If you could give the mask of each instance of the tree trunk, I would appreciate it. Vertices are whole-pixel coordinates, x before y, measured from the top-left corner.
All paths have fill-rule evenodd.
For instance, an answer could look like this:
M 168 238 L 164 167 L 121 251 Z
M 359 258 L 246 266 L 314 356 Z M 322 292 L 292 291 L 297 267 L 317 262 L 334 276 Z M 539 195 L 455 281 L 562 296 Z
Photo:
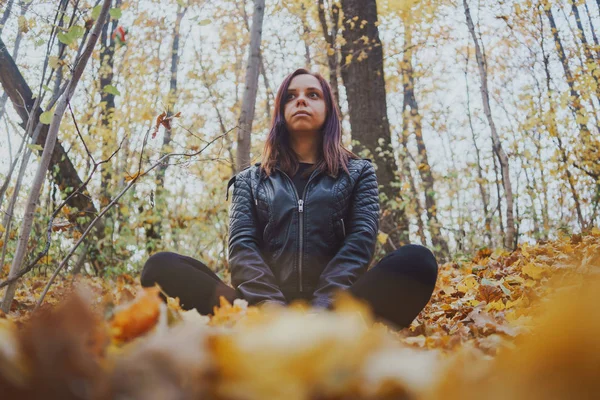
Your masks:
M 320 23 L 327 46 L 327 56 L 329 71 L 329 83 L 339 111 L 341 121 L 343 118 L 341 111 L 339 93 L 338 63 L 339 49 L 336 40 L 339 28 L 340 11 L 336 1 L 332 3 L 330 16 L 331 22 L 331 32 L 330 32 L 325 12 L 325 5 L 323 0 L 319 0 L 317 5 L 318 9 L 318 14 Z
M 596 59 L 600 59 L 600 44 L 598 40 L 598 38 L 595 32 L 595 28 L 593 24 L 587 3 L 584 3 L 586 14 L 588 18 L 589 23 L 592 36 L 596 50 Z
M 254 116 L 257 91 L 260 60 L 260 49 L 262 32 L 262 28 L 264 16 L 265 0 L 255 0 L 250 37 L 249 53 L 246 72 L 245 87 L 238 126 L 237 153 L 236 161 L 238 172 L 250 165 L 251 136 L 252 126 Z
M 530 177 L 527 166 L 522 163 L 522 168 L 525 173 L 527 186 L 526 185 L 527 193 L 530 198 L 531 202 L 531 206 L 530 210 L 533 222 L 534 230 L 534 237 L 537 241 L 542 237 L 541 232 L 539 220 L 536 208 L 537 191 L 535 185 L 535 180 Z
M 171 118 L 174 114 L 174 110 L 177 100 L 178 93 L 177 92 L 179 55 L 180 29 L 182 20 L 189 7 L 178 5 L 176 19 L 173 29 L 173 39 L 171 51 L 171 60 L 169 88 L 167 99 L 167 118 Z M 146 213 L 162 215 L 166 210 L 166 204 L 164 196 L 164 185 L 166 173 L 168 166 L 168 159 L 165 162 L 159 165 L 157 169 L 155 182 L 156 188 L 154 196 L 155 202 L 155 206 L 146 210 Z M 145 228 L 146 240 L 146 248 L 148 252 L 160 250 L 161 247 L 160 242 L 162 235 L 161 218 L 157 221 L 150 219 Z M 172 126 L 173 120 L 170 125 L 164 128 L 164 133 L 160 156 L 161 158 L 170 152 L 170 148 L 172 137 Z
M 541 238 L 544 240 L 547 240 L 550 226 L 549 215 L 548 192 L 548 187 L 544 170 L 544 164 L 541 157 L 543 153 L 542 151 L 541 140 L 542 132 L 538 132 L 538 137 L 536 141 L 536 146 L 538 157 L 537 161 L 539 170 L 540 171 L 541 189 L 540 191 L 543 195 L 541 202 L 541 207 L 543 226 L 544 230 Z
M 4 195 L 8 187 L 13 173 L 18 161 L 18 156 L 21 152 L 24 145 L 27 141 L 27 137 L 24 135 L 22 142 L 15 156 L 15 159 L 10 161 L 10 166 L 3 184 L 0 188 L 0 210 L 2 207 Z M 17 59 L 21 41 L 23 36 L 22 32 L 20 30 L 16 36 L 12 56 L 13 61 Z M 4 91 L 0 100 L 0 120 L 2 120 L 5 112 L 5 108 L 8 98 L 8 92 Z M 12 3 L 12 0 L 7 6 L 5 13 L 0 21 L 0 33 L 2 32 L 2 28 L 6 20 L 7 14 L 9 14 Z M 26 7 L 21 7 L 21 17 L 25 14 Z M 7 125 L 6 135 L 10 135 Z M 1 269 L 2 264 L 0 264 Z M 10 147 L 10 140 L 9 145 Z
M 377 25 L 377 6 L 375 0 L 341 0 L 343 19 L 346 23 L 343 30 L 345 43 L 342 47 L 342 76 L 347 94 L 353 143 L 353 151 L 360 156 L 372 158 L 377 168 L 378 182 L 381 189 L 382 209 L 381 230 L 389 235 L 390 243 L 383 248 L 388 251 L 409 241 L 409 227 L 405 211 L 399 207 L 400 197 L 397 175 L 398 169 L 391 143 L 391 136 L 389 122 L 387 116 L 387 106 L 383 64 L 383 52 Z M 365 37 L 369 44 L 364 44 Z
M 306 14 L 306 8 L 304 3 L 301 3 L 300 8 L 301 6 L 301 15 L 300 17 L 303 29 L 303 39 L 305 50 L 305 68 L 309 70 L 311 69 L 312 63 L 309 42 L 310 32 L 310 28 L 307 23 Z
M 437 216 L 437 206 L 435 197 L 434 180 L 430 165 L 428 159 L 427 149 L 423 139 L 422 130 L 422 118 L 420 113 L 414 90 L 414 76 L 412 64 L 412 25 L 405 20 L 404 33 L 405 41 L 402 65 L 403 89 L 403 136 L 408 138 L 411 123 L 412 123 L 417 144 L 418 156 L 416 161 L 417 166 L 425 192 L 425 209 L 433 246 L 441 259 L 446 259 L 449 255 L 449 249 L 446 240 L 441 236 L 440 225 Z
M 484 56 L 481 49 L 475 32 L 475 28 L 468 5 L 467 0 L 463 0 L 463 2 L 467 24 L 475 46 L 475 50 L 481 82 L 481 92 L 484 111 L 490 127 L 494 151 L 500 165 L 503 186 L 507 204 L 506 221 L 506 231 L 504 243 L 505 247 L 509 249 L 514 249 L 516 245 L 515 238 L 514 199 L 511 182 L 508 158 L 502 146 L 494 121 L 492 117 L 487 82 L 487 67 L 484 61 Z
M 467 64 L 465 67 L 465 79 L 467 102 L 467 115 L 473 143 L 475 149 L 477 164 L 477 175 L 478 177 L 477 182 L 482 201 L 482 205 L 485 224 L 485 233 L 488 246 L 493 246 L 492 229 L 492 215 L 489 211 L 489 196 L 487 192 L 485 183 L 487 180 L 484 175 L 481 160 L 481 152 L 477 144 L 475 131 L 472 120 L 470 105 L 470 94 L 468 78 L 468 66 L 469 58 L 467 58 Z
M 597 99 L 600 103 L 600 82 L 596 74 L 596 70 L 600 68 L 597 64 L 597 62 L 594 58 L 589 44 L 586 37 L 579 13 L 579 11 L 575 0 L 571 0 L 571 6 L 575 19 L 578 30 L 579 39 L 581 40 L 584 54 L 586 62 L 582 67 L 583 70 L 588 72 L 594 80 L 596 84 L 595 90 Z
M 8 0 L 7 4 L 6 2 L 6 7 L 0 19 L 0 36 L 2 33 L 3 29 L 6 22 L 10 16 L 11 13 L 14 0 Z
M 263 56 L 261 51 L 259 51 L 260 62 L 260 74 L 263 78 L 263 82 L 265 87 L 266 95 L 265 109 L 267 120 L 271 121 L 271 104 L 274 100 L 275 96 L 271 87 L 267 76 L 265 64 Z M 249 18 L 246 12 L 245 3 L 247 2 L 244 0 L 242 3 L 242 12 L 245 25 L 249 35 L 251 31 L 250 28 Z M 237 91 L 237 84 L 236 87 L 236 104 L 238 100 Z M 235 162 L 231 164 L 235 172 Z M 229 136 L 225 136 L 226 140 L 229 140 Z
M 554 100 L 552 96 L 551 79 L 549 64 L 549 56 L 546 54 L 544 46 L 543 36 L 542 35 L 541 46 L 545 76 L 546 88 L 549 106 L 548 117 L 542 119 L 551 138 L 557 139 L 556 140 L 561 160 L 564 166 L 564 171 L 569 188 L 574 201 L 579 225 L 581 229 L 584 229 L 585 223 L 582 212 L 578 193 L 575 184 L 575 180 L 569 168 L 569 157 L 558 130 L 556 119 L 556 111 Z M 567 71 L 570 73 L 567 65 Z
M 586 124 L 586 113 L 584 108 L 581 103 L 581 97 L 575 86 L 575 80 L 571 72 L 566 55 L 564 51 L 557 27 L 550 7 L 544 7 L 544 11 L 550 24 L 552 33 L 559 59 L 561 63 L 570 92 L 570 97 L 569 106 L 579 127 L 580 133 L 580 138 L 587 155 L 582 158 L 580 168 L 589 175 L 597 179 L 600 174 L 600 166 L 597 161 L 600 159 L 600 144 L 592 136 Z
M 32 149 L 26 148 L 23 156 L 18 175 L 17 176 L 14 189 L 9 202 L 8 207 L 3 215 L 2 224 L 5 230 L 4 235 L 4 241 L 0 258 L 0 271 L 4 266 L 4 265 L 10 234 L 16 204 L 21 188 L 24 176 L 32 153 Z M 35 142 L 40 133 L 40 125 L 38 125 L 32 135 L 32 142 Z M 28 139 L 27 135 L 24 135 L 24 142 Z
M 21 41 L 23 36 L 23 33 L 20 29 L 16 36 L 12 56 L 13 60 L 17 59 Z M 12 6 L 12 0 L 10 0 L 0 22 L 0 34 L 2 33 L 2 29 L 10 13 Z M 5 91 L 0 99 L 0 121 L 3 117 L 5 112 L 5 108 L 8 98 L 8 93 Z M 22 5 L 21 9 L 20 16 L 24 16 L 27 9 L 27 5 Z
M 104 0 L 100 14 L 84 51 L 74 67 L 73 74 L 62 97 L 56 106 L 46 139 L 44 147 L 26 204 L 25 215 L 22 223 L 16 251 L 12 262 L 8 279 L 12 278 L 19 273 L 25 259 L 27 246 L 33 222 L 36 205 L 39 199 L 40 191 L 50 164 L 57 139 L 61 121 L 68 103 L 72 97 L 97 41 L 100 31 L 108 13 L 111 0 Z M 8 285 L 1 306 L 2 311 L 8 314 L 16 290 L 17 282 Z
M 409 182 L 411 193 L 410 199 L 405 202 L 411 204 L 416 215 L 417 227 L 417 233 L 423 246 L 427 245 L 423 220 L 422 218 L 423 212 L 420 199 L 418 195 L 420 191 L 417 189 L 417 185 L 411 171 L 409 162 L 411 158 L 408 147 L 408 140 L 407 129 L 403 129 L 402 136 L 402 147 L 404 154 L 401 155 L 402 163 L 402 179 Z M 403 124 L 406 122 L 403 119 Z
M 498 164 L 497 157 L 492 157 L 494 168 L 495 179 L 497 199 L 497 204 L 496 209 L 498 213 L 499 222 L 499 226 L 502 237 L 504 238 L 505 234 L 505 230 L 503 220 L 502 206 L 501 185 L 502 180 L 498 171 Z

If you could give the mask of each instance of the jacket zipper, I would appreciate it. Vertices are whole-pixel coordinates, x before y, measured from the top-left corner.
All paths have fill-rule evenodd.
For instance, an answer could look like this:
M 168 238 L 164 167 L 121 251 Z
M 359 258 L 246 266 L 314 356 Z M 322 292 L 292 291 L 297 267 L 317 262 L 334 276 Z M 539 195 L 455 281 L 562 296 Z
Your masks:
M 284 172 L 280 168 L 275 168 L 279 171 L 289 180 L 294 191 L 297 201 L 298 205 L 299 221 L 299 243 L 298 266 L 299 292 L 303 292 L 303 283 L 302 285 L 303 277 L 302 269 L 303 263 L 303 255 L 304 217 L 303 219 L 304 211 L 304 199 L 306 194 L 306 190 L 315 175 L 316 170 L 313 171 L 307 182 L 302 194 L 302 198 L 299 198 L 299 196 L 295 186 L 291 178 Z

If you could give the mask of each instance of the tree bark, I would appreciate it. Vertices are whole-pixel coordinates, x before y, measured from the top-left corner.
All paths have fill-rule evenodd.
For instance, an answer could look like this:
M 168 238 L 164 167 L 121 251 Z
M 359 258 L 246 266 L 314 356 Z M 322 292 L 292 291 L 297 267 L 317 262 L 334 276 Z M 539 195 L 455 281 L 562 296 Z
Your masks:
M 544 7 L 544 11 L 551 27 L 552 34 L 559 59 L 565 75 L 566 81 L 569 87 L 570 95 L 569 107 L 573 114 L 580 131 L 580 138 L 583 145 L 584 151 L 587 155 L 581 158 L 580 163 L 581 169 L 597 180 L 600 175 L 600 165 L 597 163 L 600 158 L 600 144 L 591 134 L 585 122 L 586 114 L 585 110 L 581 103 L 581 97 L 575 86 L 575 80 L 571 72 L 565 52 L 556 25 L 552 11 L 550 7 Z
M 329 71 L 329 83 L 339 111 L 340 113 L 340 119 L 344 119 L 341 111 L 339 93 L 339 83 L 338 72 L 339 64 L 338 60 L 339 54 L 339 49 L 336 40 L 339 28 L 340 11 L 336 1 L 332 3 L 330 16 L 331 22 L 331 33 L 325 12 L 325 7 L 324 0 L 318 0 L 318 14 L 320 23 L 327 46 L 327 56 Z
M 598 40 L 598 38 L 595 32 L 595 28 L 593 24 L 587 3 L 584 3 L 585 10 L 587 15 L 593 40 L 596 48 L 596 59 L 600 59 L 600 44 Z
M 587 64 L 584 63 L 583 70 L 588 72 L 593 78 L 596 85 L 596 97 L 600 103 L 600 82 L 598 78 L 595 73 L 596 69 L 600 68 L 597 64 L 597 62 L 594 58 L 589 44 L 586 37 L 577 5 L 575 0 L 571 0 L 571 6 L 575 19 L 578 30 L 578 36 L 582 43 L 585 59 Z
M 24 145 L 27 141 L 26 135 L 24 135 L 20 146 L 15 156 L 15 159 L 10 161 L 10 166 L 3 184 L 0 188 L 0 210 L 2 207 L 4 195 L 9 185 L 12 175 L 17 165 L 18 159 Z M 16 36 L 12 56 L 13 61 L 17 59 L 21 41 L 23 35 L 21 31 L 19 31 Z M 0 120 L 2 120 L 5 112 L 5 108 L 8 98 L 8 92 L 4 91 L 0 100 Z M 5 14 L 0 21 L 0 34 L 1 34 L 3 26 L 6 21 L 6 18 L 10 11 L 12 1 L 7 4 L 7 9 L 5 10 Z M 26 7 L 21 7 L 21 15 L 25 14 Z M 7 125 L 6 135 L 10 135 Z M 9 148 L 10 146 L 10 140 L 9 142 Z M 0 267 L 4 264 L 0 264 Z
M 261 52 L 259 52 L 260 61 L 260 74 L 263 78 L 263 82 L 265 87 L 266 94 L 265 111 L 267 116 L 267 120 L 271 121 L 271 103 L 274 102 L 274 98 L 275 96 L 269 82 L 267 75 L 264 59 Z M 245 4 L 245 0 L 244 0 L 242 4 L 242 10 L 245 27 L 250 35 L 250 25 L 248 16 L 246 12 Z M 238 100 L 237 91 L 237 85 L 236 88 L 236 104 Z M 232 163 L 233 170 L 236 170 L 235 163 Z M 225 139 L 229 140 L 228 135 Z
M 490 127 L 494 151 L 500 165 L 503 187 L 507 205 L 506 218 L 506 228 L 504 246 L 509 249 L 514 249 L 516 245 L 515 238 L 514 199 L 511 182 L 508 158 L 503 148 L 492 116 L 487 83 L 487 67 L 484 61 L 484 57 L 475 32 L 475 27 L 471 15 L 467 0 L 463 0 L 464 9 L 468 27 L 474 43 L 476 56 L 481 82 L 481 92 L 484 111 Z
M 557 145 L 559 151 L 560 159 L 564 166 L 564 172 L 568 186 L 571 192 L 575 206 L 578 222 L 581 229 L 584 229 L 585 223 L 577 190 L 575 186 L 575 180 L 569 168 L 569 156 L 560 136 L 555 118 L 556 114 L 556 110 L 554 100 L 552 96 L 551 79 L 549 64 L 549 57 L 545 52 L 543 36 L 543 30 L 542 32 L 541 47 L 543 59 L 547 95 L 549 106 L 548 117 L 543 119 L 546 129 L 552 138 L 556 139 Z M 543 25 L 540 18 L 541 27 L 543 28 Z M 567 70 L 570 75 L 570 72 L 567 65 Z
M 178 82 L 179 48 L 181 22 L 189 7 L 178 5 L 176 20 L 173 29 L 173 39 L 171 51 L 171 59 L 169 89 L 167 101 L 167 118 L 171 118 L 174 114 L 174 110 L 178 94 L 177 90 Z M 160 215 L 165 209 L 166 203 L 164 197 L 164 184 L 168 163 L 167 161 L 157 166 L 156 178 L 155 203 L 154 210 L 151 209 L 147 212 Z M 147 222 L 146 235 L 147 240 L 146 247 L 148 251 L 157 251 L 160 246 L 158 242 L 161 238 L 162 234 L 161 219 L 156 222 Z M 172 138 L 172 124 L 165 128 L 160 155 L 161 158 L 169 152 Z
M 21 41 L 23 36 L 22 30 L 21 32 L 20 29 L 16 36 L 12 56 L 13 60 L 17 59 Z M 8 93 L 5 91 L 0 99 L 0 120 L 3 118 L 5 111 L 6 104 L 8 99 Z M 12 0 L 7 4 L 7 8 L 0 22 L 0 34 L 2 33 L 2 29 L 5 22 L 10 12 Z M 25 15 L 27 8 L 24 4 L 21 8 L 21 16 Z
M 255 0 L 250 37 L 249 53 L 246 71 L 245 86 L 238 126 L 237 153 L 236 161 L 238 172 L 250 165 L 251 136 L 252 126 L 254 116 L 257 91 L 260 60 L 260 49 L 262 32 L 262 28 L 264 16 L 265 0 Z
M 407 139 L 410 134 L 409 130 L 412 123 L 416 140 L 418 153 L 417 161 L 417 166 L 425 192 L 425 209 L 427 217 L 428 225 L 435 251 L 439 255 L 441 259 L 446 259 L 449 255 L 449 249 L 446 240 L 441 236 L 440 225 L 437 216 L 437 206 L 435 196 L 434 179 L 428 159 L 428 155 L 422 132 L 422 118 L 419 111 L 418 103 L 416 99 L 414 87 L 414 76 L 412 64 L 412 27 L 410 23 L 405 20 L 404 33 L 405 41 L 404 46 L 402 66 L 403 90 L 403 134 Z
M 7 4 L 6 2 L 6 7 L 0 19 L 0 36 L 2 33 L 3 29 L 6 22 L 10 16 L 11 13 L 14 0 L 8 0 Z
M 468 69 L 469 57 L 467 56 L 466 64 L 464 74 L 465 72 L 465 80 L 467 103 L 467 115 L 473 143 L 475 150 L 477 165 L 477 175 L 478 177 L 477 182 L 482 201 L 482 205 L 485 224 L 485 233 L 487 240 L 489 246 L 493 246 L 492 227 L 492 215 L 489 211 L 489 196 L 487 192 L 485 183 L 487 180 L 484 175 L 481 160 L 481 152 L 477 144 L 475 130 L 473 126 L 470 104 L 470 94 L 468 76 Z
M 400 206 L 399 183 L 397 177 L 398 169 L 391 143 L 391 135 L 387 112 L 387 106 L 383 64 L 383 52 L 377 25 L 377 6 L 375 0 L 343 0 L 341 4 L 345 22 L 343 32 L 345 43 L 341 48 L 342 56 L 342 76 L 347 94 L 354 153 L 364 157 L 371 157 L 376 165 L 382 206 L 381 231 L 389 235 L 390 243 L 383 248 L 388 251 L 409 241 L 409 226 L 405 212 Z M 364 38 L 368 40 L 366 44 Z
M 111 0 L 104 0 L 100 14 L 84 51 L 74 67 L 73 74 L 61 99 L 57 105 L 49 128 L 41 158 L 31 188 L 26 205 L 25 214 L 22 224 L 17 246 L 8 278 L 10 279 L 19 273 L 26 255 L 27 245 L 31 231 L 36 206 L 39 199 L 40 191 L 50 164 L 57 139 L 61 121 L 67 106 L 72 97 L 97 41 L 100 31 L 108 13 Z M 1 307 L 4 312 L 8 314 L 16 290 L 17 282 L 14 282 L 8 286 L 3 299 Z
M 410 203 L 414 207 L 414 211 L 416 215 L 417 229 L 417 233 L 423 245 L 427 245 L 423 220 L 423 211 L 418 194 L 417 185 L 411 171 L 409 162 L 411 158 L 408 147 L 408 136 L 404 134 L 407 130 L 403 129 L 402 136 L 402 147 L 404 154 L 401 155 L 402 165 L 402 179 L 409 182 L 411 193 L 410 200 L 406 203 Z
M 101 104 L 103 108 L 100 124 L 101 124 L 102 150 L 102 159 L 108 159 L 112 151 L 111 147 L 114 143 L 112 124 L 115 106 L 115 95 L 104 90 L 105 86 L 113 84 L 114 73 L 113 69 L 114 63 L 114 57 L 116 42 L 112 34 L 118 26 L 118 20 L 113 18 L 112 23 L 108 19 L 103 26 L 100 39 L 100 66 L 99 79 L 101 99 Z M 101 181 L 102 193 L 100 202 L 102 207 L 106 206 L 110 200 L 109 188 L 111 187 L 112 173 L 112 163 L 109 162 L 102 165 L 101 170 Z M 116 0 L 115 7 L 120 7 L 122 0 Z
M 304 3 L 301 3 L 301 11 L 302 13 L 300 17 L 303 29 L 303 39 L 305 50 L 305 68 L 309 70 L 311 69 L 312 63 L 309 42 L 308 40 L 310 35 L 310 28 L 307 23 L 306 16 L 306 8 Z

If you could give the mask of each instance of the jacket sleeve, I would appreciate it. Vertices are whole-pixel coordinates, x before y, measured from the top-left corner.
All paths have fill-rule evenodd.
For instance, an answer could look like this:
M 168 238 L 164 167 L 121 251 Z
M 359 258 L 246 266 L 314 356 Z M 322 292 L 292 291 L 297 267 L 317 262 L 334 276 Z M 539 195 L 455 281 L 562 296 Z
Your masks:
M 369 161 L 361 172 L 354 189 L 349 217 L 346 226 L 347 233 L 342 246 L 326 266 L 321 275 L 312 302 L 313 306 L 326 308 L 331 305 L 333 292 L 339 289 L 347 289 L 365 272 L 374 254 L 379 226 L 379 200 L 377 179 L 373 165 Z
M 254 202 L 248 175 L 252 170 L 248 170 L 239 174 L 236 178 L 229 214 L 229 233 L 228 250 L 232 284 L 235 288 L 239 290 L 251 306 L 266 302 L 272 302 L 286 304 L 286 300 L 279 287 L 272 271 L 264 260 L 259 245 L 261 241 Z

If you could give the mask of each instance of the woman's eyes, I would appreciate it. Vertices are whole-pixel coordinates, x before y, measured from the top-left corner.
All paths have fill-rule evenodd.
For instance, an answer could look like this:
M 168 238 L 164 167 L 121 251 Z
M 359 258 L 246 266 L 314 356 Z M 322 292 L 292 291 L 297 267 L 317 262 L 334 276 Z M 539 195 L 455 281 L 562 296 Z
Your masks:
M 319 94 L 315 92 L 312 92 L 308 94 L 308 97 L 315 99 L 316 99 L 320 97 Z M 287 95 L 287 99 L 288 101 L 292 99 L 295 95 L 290 93 L 290 94 Z

